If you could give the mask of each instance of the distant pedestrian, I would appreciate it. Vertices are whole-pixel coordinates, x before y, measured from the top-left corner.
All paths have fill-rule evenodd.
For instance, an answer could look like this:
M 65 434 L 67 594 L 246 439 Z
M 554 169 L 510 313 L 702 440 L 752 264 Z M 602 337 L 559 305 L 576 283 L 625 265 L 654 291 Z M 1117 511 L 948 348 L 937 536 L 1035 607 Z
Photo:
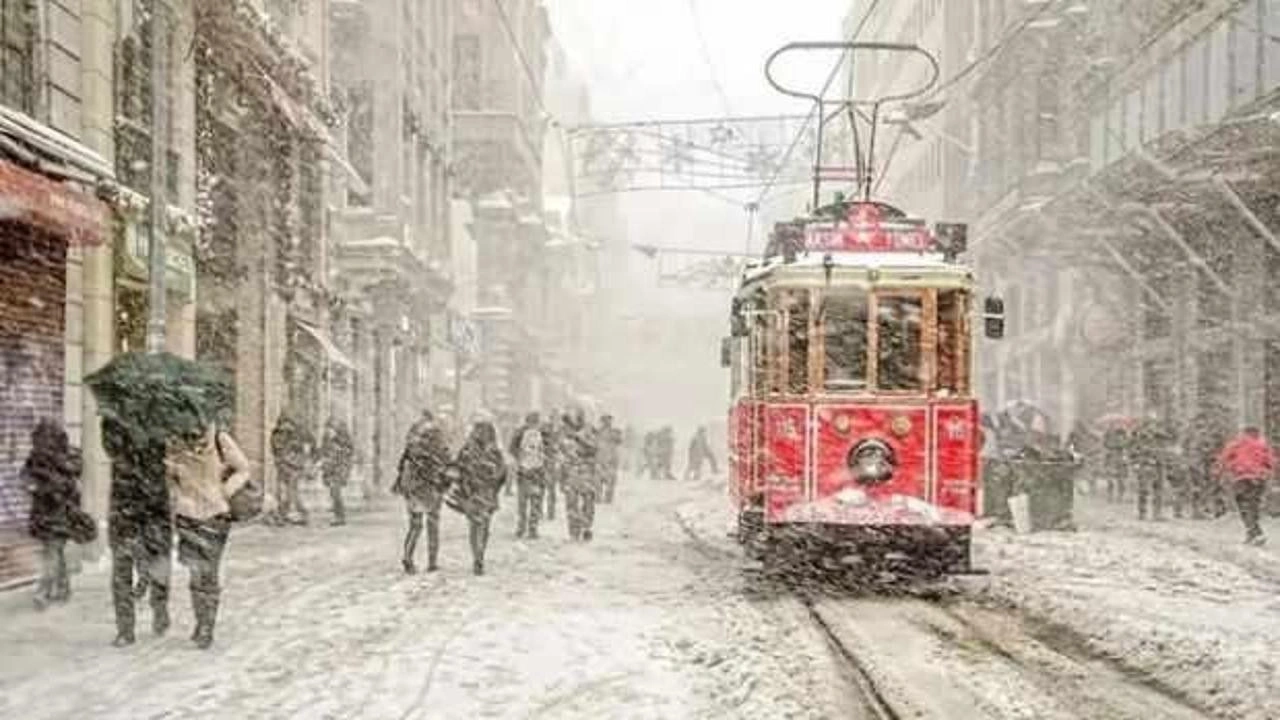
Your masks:
M 1075 462 L 1082 464 L 1086 468 L 1087 482 L 1087 491 L 1090 496 L 1096 496 L 1097 492 L 1098 466 L 1098 448 L 1101 440 L 1091 431 L 1083 420 L 1077 420 L 1067 438 L 1065 448 L 1072 456 Z
M 569 535 L 572 540 L 592 541 L 596 501 L 599 493 L 597 463 L 597 449 L 591 428 L 587 425 L 584 412 L 578 410 L 567 420 L 565 434 L 565 458 L 566 466 L 565 495 L 565 506 Z
M 601 417 L 600 426 L 596 431 L 596 439 L 598 450 L 598 459 L 597 464 L 600 477 L 601 496 L 600 501 L 606 504 L 611 504 L 614 498 L 621 465 L 623 449 L 623 439 L 622 434 L 613 424 L 613 417 L 607 414 Z
M 81 502 L 80 480 L 81 464 L 80 455 L 70 447 L 67 434 L 59 424 L 50 420 L 38 422 L 31 435 L 32 449 L 20 472 L 31 495 L 29 529 L 31 536 L 40 543 L 40 575 L 37 583 L 34 601 L 37 608 L 42 609 L 49 604 L 67 602 L 71 593 L 65 555 L 66 542 L 74 537 L 73 524 Z
M 1222 450 L 1217 459 L 1216 467 L 1234 495 L 1246 532 L 1245 543 L 1262 546 L 1266 540 L 1259 522 L 1262 500 L 1265 494 L 1267 484 L 1274 472 L 1276 460 L 1274 451 L 1257 427 L 1247 427 L 1241 434 L 1229 442 Z
M 495 426 L 489 421 L 479 421 L 474 426 L 470 436 L 459 453 L 455 463 L 458 473 L 458 495 L 469 523 L 469 537 L 473 560 L 473 572 L 477 575 L 484 575 L 485 554 L 490 532 L 491 518 L 498 508 L 499 496 L 507 477 L 507 470 Z
M 1127 429 L 1116 422 L 1105 430 L 1102 437 L 1102 457 L 1103 471 L 1106 481 L 1107 500 L 1111 502 L 1124 502 L 1128 482 L 1131 438 Z
M 1140 422 L 1133 435 L 1130 445 L 1130 454 L 1137 485 L 1137 512 L 1139 520 L 1162 520 L 1166 491 L 1166 475 L 1167 465 L 1166 448 L 1173 442 L 1163 423 L 1155 417 L 1149 417 Z
M 703 463 L 709 464 L 712 474 L 718 474 L 718 464 L 711 448 L 705 426 L 699 426 L 691 438 L 688 447 L 685 481 L 701 482 Z
M 1227 510 L 1224 491 L 1221 485 L 1214 481 L 1214 466 L 1219 452 L 1228 442 L 1227 422 L 1221 410 L 1211 410 L 1197 414 L 1183 438 L 1183 445 L 1187 466 L 1187 481 L 1192 518 L 1200 518 L 1206 515 L 1216 518 L 1225 514 Z
M 545 518 L 550 522 L 556 519 L 558 498 L 563 495 L 567 474 L 567 431 L 569 414 L 566 412 L 553 415 L 549 422 L 547 453 L 548 464 L 547 479 L 545 490 L 546 500 Z
M 673 466 L 675 447 L 675 437 L 673 428 L 665 425 L 659 432 L 657 437 L 658 471 L 662 479 L 674 482 L 675 478 Z
M 220 565 L 229 537 L 232 521 L 229 499 L 249 480 L 250 467 L 247 458 L 229 433 L 210 426 L 204 434 L 185 442 L 172 442 L 166 458 L 167 477 L 178 540 L 178 560 L 189 568 L 192 610 L 197 623 L 191 638 L 198 648 L 205 649 L 211 646 L 220 600 Z
M 526 418 L 524 425 L 514 432 L 511 439 L 510 452 L 514 462 L 518 488 L 517 493 L 517 538 L 538 538 L 538 526 L 541 518 L 548 473 L 548 448 L 550 444 L 549 431 L 542 423 L 538 413 L 532 411 Z
M 306 525 L 310 520 L 301 495 L 302 486 L 312 467 L 312 457 L 315 451 L 314 436 L 299 419 L 286 412 L 281 414 L 271 436 L 271 447 L 275 463 L 280 491 L 278 501 L 277 514 L 279 522 Z
M 406 574 L 416 574 L 415 557 L 416 547 L 425 525 L 428 543 L 428 572 L 436 571 L 438 564 L 440 508 L 449 485 L 450 452 L 444 431 L 436 423 L 430 412 L 424 411 L 422 416 L 409 431 L 399 463 L 397 477 L 392 491 L 404 497 L 409 518 L 409 524 L 404 543 L 402 564 Z
M 111 587 L 117 634 L 113 644 L 119 648 L 135 643 L 134 580 L 145 580 L 152 611 L 152 630 L 157 635 L 163 635 L 169 629 L 168 597 L 173 530 L 168 490 L 165 474 L 165 443 L 109 417 L 102 419 L 102 442 L 112 466 L 108 536 L 112 557 L 112 576 Z
M 331 418 L 327 424 L 321 451 L 322 477 L 330 495 L 333 516 L 332 525 L 337 526 L 345 525 L 346 520 L 345 506 L 343 493 L 351 475 L 354 459 L 354 443 L 345 423 L 336 418 Z

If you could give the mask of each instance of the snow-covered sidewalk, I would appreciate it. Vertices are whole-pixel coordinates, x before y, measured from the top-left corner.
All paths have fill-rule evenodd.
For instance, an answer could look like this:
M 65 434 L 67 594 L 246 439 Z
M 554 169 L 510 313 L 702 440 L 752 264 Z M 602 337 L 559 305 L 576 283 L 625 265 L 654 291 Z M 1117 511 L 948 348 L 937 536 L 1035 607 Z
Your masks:
M 1177 522 L 1137 524 L 1104 512 L 1096 516 L 1085 506 L 1080 531 L 1018 535 L 1003 529 L 980 530 L 975 537 L 975 564 L 991 573 L 958 581 L 965 594 L 989 606 L 1009 609 L 1025 617 L 1044 642 L 1068 654 L 1079 653 L 1084 660 L 1109 660 L 1145 681 L 1222 717 L 1258 720 L 1280 718 L 1280 584 L 1263 570 L 1274 560 L 1273 550 L 1242 547 L 1237 518 L 1185 528 Z M 734 524 L 728 500 L 714 492 L 680 508 L 685 524 L 723 548 L 734 547 L 726 535 Z
M 105 577 L 93 572 L 75 577 L 72 603 L 37 614 L 25 591 L 0 594 L 0 717 L 25 718 L 406 718 L 819 718 L 840 716 L 835 677 L 825 646 L 805 621 L 743 599 L 736 568 L 702 552 L 679 529 L 672 509 L 692 497 L 690 488 L 636 483 L 619 488 L 623 504 L 600 507 L 594 543 L 568 543 L 562 518 L 545 526 L 542 539 L 531 542 L 513 540 L 514 518 L 508 506 L 495 519 L 486 577 L 471 576 L 464 520 L 446 513 L 441 573 L 406 577 L 399 570 L 399 552 L 404 520 L 398 504 L 359 516 L 346 528 L 250 528 L 234 534 L 228 551 L 223 609 L 213 650 L 193 649 L 185 570 L 175 570 L 172 604 L 175 624 L 167 638 L 150 637 L 148 613 L 140 613 L 138 645 L 121 651 L 110 647 L 112 616 Z

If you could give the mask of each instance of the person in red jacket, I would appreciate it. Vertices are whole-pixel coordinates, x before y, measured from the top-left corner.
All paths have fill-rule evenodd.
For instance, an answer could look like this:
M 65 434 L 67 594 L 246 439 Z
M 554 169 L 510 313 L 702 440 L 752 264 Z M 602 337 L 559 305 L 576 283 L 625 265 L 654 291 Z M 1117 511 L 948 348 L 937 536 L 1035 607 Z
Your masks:
M 1249 426 L 1239 436 L 1227 443 L 1219 455 L 1216 463 L 1218 472 L 1231 485 L 1246 531 L 1246 544 L 1263 545 L 1266 540 L 1259 524 L 1260 507 L 1267 483 L 1275 468 L 1275 453 L 1258 428 Z

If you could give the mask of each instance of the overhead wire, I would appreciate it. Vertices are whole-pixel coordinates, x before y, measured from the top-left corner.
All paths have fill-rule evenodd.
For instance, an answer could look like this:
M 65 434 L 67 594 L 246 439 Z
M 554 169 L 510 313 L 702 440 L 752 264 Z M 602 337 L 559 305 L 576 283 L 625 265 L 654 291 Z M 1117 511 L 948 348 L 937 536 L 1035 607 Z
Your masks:
M 762 189 L 754 204 L 758 207 L 766 200 L 783 168 L 789 161 L 800 141 L 813 121 L 820 108 L 815 104 L 808 114 L 800 129 L 793 138 L 781 161 L 775 166 L 773 174 Z M 847 47 L 842 51 L 840 56 L 832 68 L 818 96 L 824 97 L 834 82 L 850 51 Z M 880 3 L 880 0 L 872 0 L 847 42 L 855 42 L 870 20 Z

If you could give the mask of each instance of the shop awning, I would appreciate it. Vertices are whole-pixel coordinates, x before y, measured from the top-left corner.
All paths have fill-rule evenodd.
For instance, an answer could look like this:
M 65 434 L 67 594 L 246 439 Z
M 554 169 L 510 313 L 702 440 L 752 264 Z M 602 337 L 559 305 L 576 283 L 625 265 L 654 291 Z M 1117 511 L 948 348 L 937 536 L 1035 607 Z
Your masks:
M 294 322 L 301 330 L 314 339 L 323 350 L 326 356 L 331 363 L 350 369 L 354 367 L 351 361 L 333 342 L 323 330 L 304 321 L 295 318 Z

